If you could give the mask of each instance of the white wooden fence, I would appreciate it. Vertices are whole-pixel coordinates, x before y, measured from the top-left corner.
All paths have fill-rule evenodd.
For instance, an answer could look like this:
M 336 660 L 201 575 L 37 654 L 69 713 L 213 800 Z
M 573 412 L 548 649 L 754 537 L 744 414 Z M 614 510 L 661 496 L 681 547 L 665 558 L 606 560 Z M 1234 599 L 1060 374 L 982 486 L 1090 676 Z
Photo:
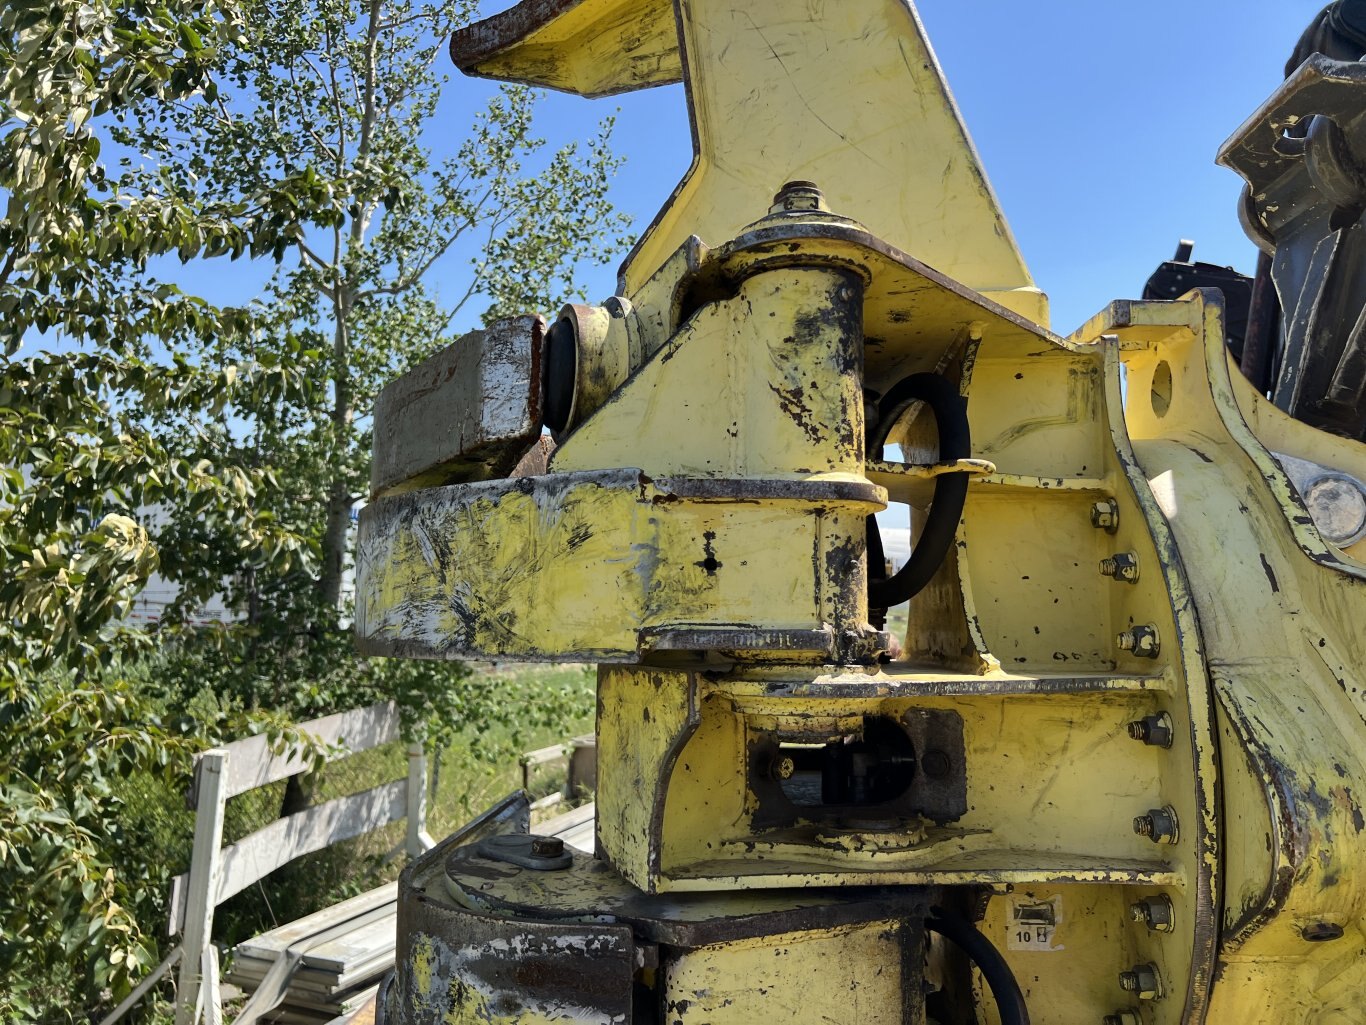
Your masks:
M 208 751 L 198 757 L 191 802 L 196 814 L 190 870 L 173 880 L 168 928 L 171 935 L 182 934 L 182 941 L 160 968 L 101 1024 L 112 1025 L 177 959 L 180 963 L 175 1025 L 194 1025 L 203 1014 L 208 1025 L 221 1023 L 217 952 L 211 941 L 214 910 L 221 903 L 293 859 L 407 818 L 405 849 L 413 857 L 435 844 L 425 830 L 426 762 L 420 745 L 409 746 L 406 778 L 384 783 L 361 793 L 338 798 L 279 819 L 225 848 L 222 844 L 225 806 L 229 798 L 307 771 L 314 763 L 308 755 L 294 750 L 276 754 L 266 736 L 255 736 Z M 327 748 L 328 761 L 343 758 L 399 739 L 399 713 L 390 702 L 314 720 L 299 727 Z

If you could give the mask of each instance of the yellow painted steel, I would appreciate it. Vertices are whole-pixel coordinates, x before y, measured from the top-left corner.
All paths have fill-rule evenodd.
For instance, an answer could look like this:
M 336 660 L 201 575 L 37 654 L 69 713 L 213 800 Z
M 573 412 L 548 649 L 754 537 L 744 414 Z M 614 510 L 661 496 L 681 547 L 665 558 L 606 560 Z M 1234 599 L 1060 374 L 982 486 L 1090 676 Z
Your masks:
M 678 1 L 682 61 L 697 129 L 697 161 L 627 263 L 616 313 L 581 315 L 605 366 L 543 475 L 381 496 L 363 513 L 356 617 L 363 648 L 388 655 L 599 660 L 598 857 L 643 894 L 730 894 L 737 917 L 756 892 L 886 885 L 987 897 L 980 926 L 1022 981 L 1035 1021 L 1058 1025 L 1241 1025 L 1366 1023 L 1366 543 L 1341 551 L 1323 540 L 1273 451 L 1366 477 L 1366 447 L 1291 422 L 1229 369 L 1219 296 L 1195 292 L 1177 302 L 1118 302 L 1068 339 L 1053 336 L 910 7 L 902 3 Z M 866 924 L 846 935 L 804 936 L 779 960 L 772 937 L 721 942 L 641 977 L 677 1022 L 904 1021 L 900 981 L 845 998 L 840 980 L 890 953 L 884 929 Z M 961 729 L 962 813 L 862 823 L 810 813 L 762 780 L 770 752 L 860 739 L 873 721 L 909 724 L 937 716 Z M 478 68 L 591 93 L 646 84 L 674 73 L 661 54 L 660 3 L 563 3 Z M 923 523 L 942 473 L 970 475 L 954 545 L 911 606 L 896 646 L 868 622 L 866 515 L 894 501 Z M 938 372 L 966 398 L 972 458 L 941 464 L 931 417 L 909 408 L 887 438 L 902 455 L 866 450 L 867 411 L 901 379 Z M 644 36 L 589 74 L 588 25 L 627 25 L 634 16 L 654 27 Z M 830 206 L 768 200 L 784 179 L 813 178 Z M 1143 744 L 1137 724 L 1162 718 L 1171 744 Z M 470 1004 L 448 1019 L 529 1021 Z M 551 68 L 529 59 L 552 42 L 568 55 Z M 978 977 L 977 1020 L 1000 1020 Z
M 693 128 L 694 159 L 684 178 L 621 267 L 619 291 L 633 300 L 645 281 L 692 235 L 713 246 L 737 236 L 783 180 L 810 180 L 822 186 L 833 209 L 863 222 L 885 241 L 1038 323 L 1047 324 L 1047 303 L 1025 266 L 914 9 L 906 0 L 646 0 L 628 5 L 618 0 L 553 5 L 521 4 L 480 33 L 457 38 L 456 63 L 472 73 L 593 95 L 683 79 Z M 490 39 L 497 29 L 517 39 L 498 44 Z

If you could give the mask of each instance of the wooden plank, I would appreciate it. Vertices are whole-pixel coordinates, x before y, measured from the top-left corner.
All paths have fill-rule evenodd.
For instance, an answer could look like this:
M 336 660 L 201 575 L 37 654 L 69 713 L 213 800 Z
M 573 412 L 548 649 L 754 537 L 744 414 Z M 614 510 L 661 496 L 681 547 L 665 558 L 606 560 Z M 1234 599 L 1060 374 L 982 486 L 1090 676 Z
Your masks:
M 354 795 L 339 798 L 275 821 L 222 851 L 222 867 L 215 903 L 220 903 L 295 858 L 367 832 L 404 817 L 407 780 L 397 780 Z
M 396 706 L 389 701 L 360 709 L 350 710 L 300 724 L 297 728 L 328 747 L 337 746 L 342 748 L 330 756 L 331 760 L 398 740 L 400 735 L 400 717 Z M 231 797 L 305 771 L 311 767 L 312 761 L 296 752 L 272 753 L 273 743 L 262 734 L 229 743 L 224 747 L 231 755 L 226 780 L 226 797 Z M 191 807 L 196 803 L 192 793 Z
M 204 1025 L 223 1025 L 222 1002 L 219 980 L 218 948 L 210 944 L 204 950 L 202 960 L 202 982 L 204 997 Z
M 298 966 L 288 979 L 287 992 L 305 993 L 324 999 L 367 982 L 385 973 L 393 966 L 395 958 L 394 951 L 390 950 L 368 961 L 350 967 L 342 974 Z M 247 990 L 255 991 L 261 986 L 269 974 L 269 970 L 262 972 L 258 961 L 249 974 L 241 972 L 236 968 L 228 976 L 229 980 Z
M 592 855 L 595 850 L 595 831 L 594 824 L 591 820 L 558 834 L 563 840 L 566 845 L 586 854 Z
M 427 789 L 427 765 L 424 748 L 420 743 L 411 743 L 407 748 L 408 768 L 406 791 L 406 821 L 405 844 L 409 858 L 417 858 L 430 846 L 424 842 L 425 837 Z
M 387 953 L 392 956 L 396 939 L 396 908 L 394 914 L 371 922 L 347 932 L 344 936 L 310 948 L 302 957 L 305 966 L 336 973 L 340 976 L 359 965 L 366 964 Z
M 466 335 L 383 388 L 374 406 L 371 488 L 374 495 L 469 480 L 505 477 L 541 434 L 540 349 L 546 322 L 539 315 L 503 319 Z
M 174 1025 L 192 1025 L 192 1018 L 198 1017 L 204 995 L 201 989 L 202 958 L 209 947 L 214 910 L 218 902 L 213 895 L 218 891 L 221 867 L 221 847 L 226 797 L 223 786 L 228 754 L 224 749 L 214 749 L 202 756 L 195 772 L 202 805 L 197 810 L 185 909 L 185 933 L 182 946 Z
M 270 959 L 294 943 L 309 936 L 341 923 L 358 921 L 361 917 L 387 913 L 386 907 L 395 903 L 397 896 L 397 882 L 395 881 L 343 901 L 254 937 L 237 945 L 234 953 L 239 957 L 252 957 Z
M 377 994 L 379 987 L 377 982 L 358 989 L 339 994 L 334 997 L 317 1000 L 307 997 L 301 997 L 292 992 L 286 997 L 283 1007 L 319 1011 L 329 1011 L 338 1015 L 357 1009 Z

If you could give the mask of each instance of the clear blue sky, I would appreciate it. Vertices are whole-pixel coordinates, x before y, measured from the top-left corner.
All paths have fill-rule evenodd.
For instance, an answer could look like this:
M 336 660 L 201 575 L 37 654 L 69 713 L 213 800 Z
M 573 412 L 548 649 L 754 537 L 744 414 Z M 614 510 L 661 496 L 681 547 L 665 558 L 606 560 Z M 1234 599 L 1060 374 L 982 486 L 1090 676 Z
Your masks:
M 1241 179 L 1213 163 L 1218 147 L 1280 82 L 1284 62 L 1304 26 L 1322 6 L 1315 0 L 1149 0 L 1143 3 L 993 0 L 922 0 L 918 8 L 1008 220 L 1038 285 L 1051 296 L 1054 330 L 1068 333 L 1113 298 L 1138 296 L 1149 272 L 1171 255 L 1182 236 L 1196 240 L 1196 258 L 1251 271 L 1256 253 L 1238 227 L 1235 209 Z M 595 101 L 549 93 L 540 112 L 537 127 L 555 143 L 592 135 L 598 118 L 616 113 L 616 149 L 627 160 L 611 191 L 616 206 L 634 216 L 637 231 L 646 226 L 688 166 L 691 154 L 682 86 L 669 86 Z M 248 301 L 271 271 L 268 265 L 213 260 L 182 268 L 161 264 L 158 270 L 187 289 L 223 303 Z M 465 127 L 497 86 L 487 81 L 465 78 L 451 69 L 429 140 L 438 153 L 454 151 Z M 619 253 L 605 267 L 584 268 L 585 291 L 592 302 L 613 294 Z M 463 291 L 467 252 L 452 255 L 437 267 L 437 286 L 454 295 Z M 484 0 L 486 14 L 511 6 L 510 0 Z M 478 322 L 473 309 L 463 328 Z
M 1241 180 L 1213 163 L 1218 147 L 1281 81 L 1283 65 L 1304 26 L 1323 5 L 1312 0 L 1148 0 L 1142 3 L 994 0 L 921 0 L 918 9 L 1009 222 L 1038 284 L 1051 296 L 1055 330 L 1068 333 L 1113 298 L 1137 297 L 1147 276 L 1183 236 L 1196 240 L 1196 258 L 1251 271 L 1257 254 L 1237 225 L 1235 204 Z M 691 156 L 682 88 L 676 85 L 594 101 L 554 94 L 546 100 L 544 124 L 556 125 L 556 133 L 588 133 L 597 117 L 619 108 L 615 142 L 628 161 L 613 188 L 614 201 L 644 228 L 684 172 Z M 456 75 L 445 86 L 441 116 L 459 124 L 478 107 L 492 85 Z M 614 289 L 615 262 L 586 276 L 587 292 L 596 301 Z M 489 13 L 511 5 L 501 0 L 484 0 Z

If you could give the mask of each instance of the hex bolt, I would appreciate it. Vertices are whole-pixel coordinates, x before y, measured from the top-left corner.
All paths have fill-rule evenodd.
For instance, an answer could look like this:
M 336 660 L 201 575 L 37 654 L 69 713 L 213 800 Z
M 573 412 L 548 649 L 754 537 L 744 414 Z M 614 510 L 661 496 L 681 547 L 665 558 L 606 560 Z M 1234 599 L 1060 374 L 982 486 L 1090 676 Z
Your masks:
M 1091 510 L 1091 522 L 1095 528 L 1104 530 L 1110 534 L 1116 534 L 1119 528 L 1119 510 L 1117 502 L 1113 499 L 1095 502 Z
M 1117 635 L 1116 641 L 1117 645 L 1121 650 L 1132 652 L 1135 657 L 1148 658 L 1156 658 L 1160 652 L 1160 641 L 1156 627 L 1152 625 L 1137 625 Z
M 785 184 L 774 197 L 769 213 L 816 211 L 829 211 L 822 192 L 814 183 L 807 181 L 792 181 Z
M 1129 722 L 1127 726 L 1128 735 L 1134 740 L 1140 741 L 1146 745 L 1165 748 L 1171 748 L 1174 737 L 1174 728 L 1172 720 L 1166 712 L 1146 716 L 1139 720 Z
M 1100 560 L 1100 574 L 1122 582 L 1137 583 L 1139 576 L 1138 555 L 1133 552 L 1122 552 Z
M 775 781 L 782 781 L 790 779 L 795 771 L 795 763 L 792 757 L 783 755 L 778 755 L 773 757 L 768 766 L 768 773 L 770 778 Z
M 1161 982 L 1156 965 L 1149 963 L 1143 963 L 1119 974 L 1119 982 L 1121 989 L 1134 994 L 1139 1000 L 1159 1000 L 1163 994 Z
M 926 776 L 932 779 L 942 779 L 948 777 L 952 769 L 952 762 L 948 754 L 941 750 L 933 749 L 925 752 L 921 760 L 921 766 Z
M 1136 1012 L 1126 1010 L 1117 1012 L 1114 1014 L 1103 1016 L 1102 1025 L 1141 1025 L 1141 1020 L 1139 1016 Z
M 1160 895 L 1146 897 L 1130 905 L 1130 916 L 1134 922 L 1146 925 L 1149 930 L 1160 932 L 1172 932 L 1174 925 L 1174 905 L 1168 896 Z
M 1175 810 L 1170 805 L 1159 809 L 1151 809 L 1147 814 L 1133 818 L 1133 830 L 1137 835 L 1151 839 L 1154 843 L 1175 844 L 1179 838 L 1178 822 Z
M 559 837 L 535 837 L 531 840 L 530 853 L 533 857 L 542 858 L 557 858 L 564 855 L 564 840 Z

